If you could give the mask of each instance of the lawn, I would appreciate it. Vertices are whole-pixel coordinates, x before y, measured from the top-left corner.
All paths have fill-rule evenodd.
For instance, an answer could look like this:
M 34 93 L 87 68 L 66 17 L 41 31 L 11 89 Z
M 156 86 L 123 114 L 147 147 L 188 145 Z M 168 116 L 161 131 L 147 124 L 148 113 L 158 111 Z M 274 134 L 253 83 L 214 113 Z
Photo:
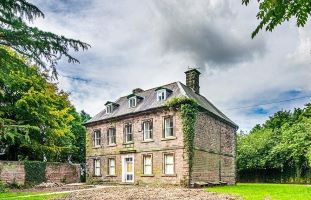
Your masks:
M 242 196 L 244 200 L 311 200 L 311 186 L 300 185 L 278 184 L 243 184 L 241 183 L 234 186 L 228 186 L 208 188 L 205 191 L 212 192 L 232 194 Z
M 46 200 L 56 198 L 63 197 L 68 194 L 52 194 L 36 192 L 6 192 L 4 193 L 0 193 L 0 200 L 20 200 L 18 199 L 25 200 Z

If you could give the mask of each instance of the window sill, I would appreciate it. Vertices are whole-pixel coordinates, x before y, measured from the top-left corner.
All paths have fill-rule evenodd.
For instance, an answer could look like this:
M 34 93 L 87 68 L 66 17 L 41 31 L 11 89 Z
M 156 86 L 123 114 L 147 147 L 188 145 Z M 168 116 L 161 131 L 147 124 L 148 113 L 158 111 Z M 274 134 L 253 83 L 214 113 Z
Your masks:
M 118 145 L 115 144 L 111 144 L 107 145 L 107 147 L 114 147 Z
M 124 142 L 123 145 L 134 144 L 133 140 L 132 142 Z
M 92 177 L 102 177 L 102 175 L 92 175 Z
M 94 146 L 91 148 L 96 149 L 98 149 L 102 147 L 100 146 Z
M 108 175 L 105 177 L 117 177 L 117 175 Z
M 154 177 L 154 174 L 142 174 L 141 177 Z
M 153 139 L 149 139 L 147 140 L 143 140 L 142 143 L 146 143 L 153 142 L 155 141 Z
M 177 177 L 177 174 L 163 174 L 160 176 L 165 177 Z
M 168 136 L 170 137 L 161 138 L 161 141 L 172 140 L 177 139 L 177 137 L 173 136 Z

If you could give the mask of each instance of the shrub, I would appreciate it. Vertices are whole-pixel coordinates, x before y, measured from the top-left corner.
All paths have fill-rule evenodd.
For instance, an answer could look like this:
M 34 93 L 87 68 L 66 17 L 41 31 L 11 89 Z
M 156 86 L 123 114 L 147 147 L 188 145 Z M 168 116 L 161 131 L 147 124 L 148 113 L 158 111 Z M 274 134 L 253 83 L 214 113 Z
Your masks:
M 39 184 L 45 181 L 46 179 L 45 174 L 46 166 L 46 162 L 38 161 L 24 161 L 25 175 L 25 183 L 30 186 Z

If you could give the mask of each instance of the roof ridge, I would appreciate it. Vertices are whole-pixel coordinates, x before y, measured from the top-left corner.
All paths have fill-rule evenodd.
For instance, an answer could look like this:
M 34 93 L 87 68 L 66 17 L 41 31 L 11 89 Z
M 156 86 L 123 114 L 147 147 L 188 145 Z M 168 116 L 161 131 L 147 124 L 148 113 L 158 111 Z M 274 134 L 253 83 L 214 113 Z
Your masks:
M 145 90 L 141 92 L 137 92 L 137 94 L 146 92 L 147 91 L 153 90 L 160 87 L 171 85 L 180 81 L 175 81 L 173 82 L 172 82 L 162 85 L 155 87 L 153 87 L 149 89 Z M 126 97 L 129 95 L 125 95 L 120 97 L 115 101 L 113 102 L 115 102 L 121 99 L 122 98 Z

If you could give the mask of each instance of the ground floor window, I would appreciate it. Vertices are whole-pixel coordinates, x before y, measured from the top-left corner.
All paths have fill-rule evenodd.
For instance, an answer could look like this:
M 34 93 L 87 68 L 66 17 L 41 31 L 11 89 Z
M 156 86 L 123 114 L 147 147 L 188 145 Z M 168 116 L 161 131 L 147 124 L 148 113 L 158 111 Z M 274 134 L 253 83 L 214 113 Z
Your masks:
M 163 164 L 164 168 L 163 172 L 164 170 L 164 174 L 170 175 L 174 174 L 174 154 L 172 153 L 168 153 L 164 154 L 164 162 Z
M 115 158 L 109 158 L 108 161 L 108 175 L 115 175 Z
M 143 174 L 147 175 L 151 175 L 152 173 L 152 155 L 148 154 L 149 155 L 143 155 Z
M 101 172 L 100 159 L 94 159 L 93 161 L 94 175 L 95 176 L 101 176 Z

